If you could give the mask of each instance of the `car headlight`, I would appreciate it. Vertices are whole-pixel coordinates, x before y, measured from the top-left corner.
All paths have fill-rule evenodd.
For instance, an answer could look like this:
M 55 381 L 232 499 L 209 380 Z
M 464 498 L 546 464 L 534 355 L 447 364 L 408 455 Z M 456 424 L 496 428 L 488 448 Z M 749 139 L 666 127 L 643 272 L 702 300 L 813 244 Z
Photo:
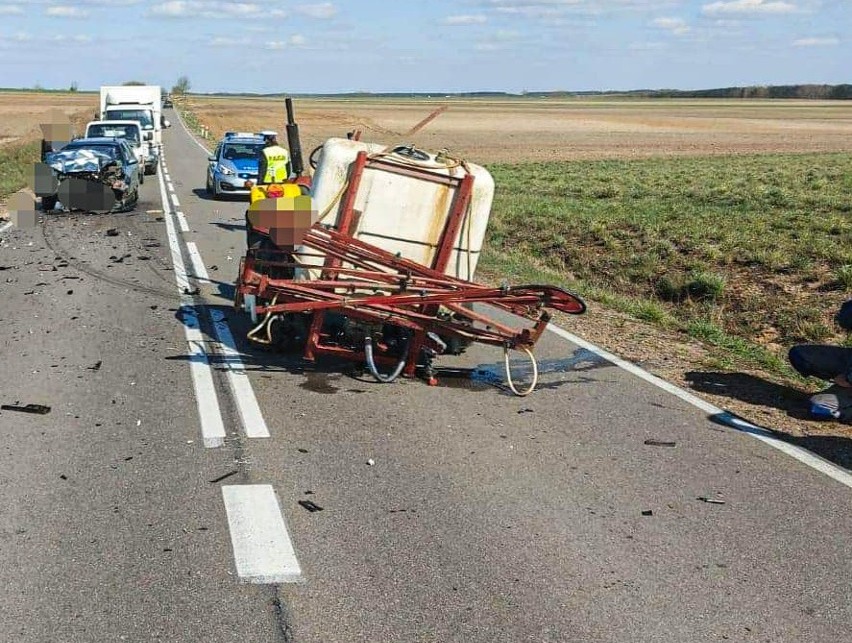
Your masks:
M 236 174 L 237 173 L 233 170 L 219 163 L 218 167 L 218 171 L 227 176 L 232 176 Z

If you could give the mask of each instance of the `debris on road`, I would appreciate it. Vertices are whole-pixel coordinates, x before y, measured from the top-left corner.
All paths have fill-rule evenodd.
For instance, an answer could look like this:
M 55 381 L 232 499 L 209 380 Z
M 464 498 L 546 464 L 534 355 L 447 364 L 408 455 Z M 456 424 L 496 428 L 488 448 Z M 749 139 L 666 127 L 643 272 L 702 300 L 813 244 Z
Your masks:
M 238 470 L 232 470 L 214 479 L 209 481 L 211 484 L 215 484 L 235 475 L 238 473 Z
M 52 407 L 36 404 L 28 404 L 24 406 L 4 404 L 5 405 L 0 406 L 0 410 L 4 410 L 36 414 L 45 414 L 50 413 Z
M 115 237 L 120 235 L 118 234 L 120 234 L 118 230 L 114 228 L 111 228 L 106 231 L 106 236 L 111 237 Z
M 368 459 L 366 463 L 369 466 L 373 466 L 375 465 L 375 461 L 371 458 L 372 459 Z
M 323 511 L 323 508 L 313 502 L 309 500 L 299 500 L 298 503 L 300 505 L 308 511 L 312 513 L 314 512 Z
M 101 368 L 102 364 L 102 360 L 98 360 L 93 366 L 87 367 L 87 370 L 97 371 Z
M 516 413 L 521 414 L 530 413 L 534 413 L 534 410 L 530 408 L 522 408 Z
M 642 516 L 653 516 L 653 511 L 651 510 L 643 510 L 641 513 Z
M 698 497 L 697 500 L 710 504 L 716 504 L 723 505 L 727 503 L 723 500 L 717 499 L 701 496 L 703 497 Z
M 673 441 L 665 441 L 649 439 L 644 441 L 645 445 L 661 447 L 675 447 L 677 442 Z

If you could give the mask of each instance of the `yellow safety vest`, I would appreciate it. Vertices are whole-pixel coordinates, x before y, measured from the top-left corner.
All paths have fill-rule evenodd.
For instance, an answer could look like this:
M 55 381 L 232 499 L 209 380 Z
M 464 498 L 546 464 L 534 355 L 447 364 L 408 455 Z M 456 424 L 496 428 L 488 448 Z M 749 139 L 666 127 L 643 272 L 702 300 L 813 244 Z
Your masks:
M 263 149 L 263 153 L 266 159 L 266 171 L 260 182 L 266 184 L 284 182 L 288 177 L 288 171 L 289 155 L 286 149 L 277 145 L 273 145 Z

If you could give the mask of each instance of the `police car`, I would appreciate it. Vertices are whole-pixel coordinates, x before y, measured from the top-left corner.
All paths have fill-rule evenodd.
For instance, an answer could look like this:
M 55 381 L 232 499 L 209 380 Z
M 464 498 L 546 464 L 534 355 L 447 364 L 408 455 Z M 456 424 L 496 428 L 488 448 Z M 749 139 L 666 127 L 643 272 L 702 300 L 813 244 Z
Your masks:
M 264 137 L 259 133 L 227 132 L 218 144 L 214 152 L 208 159 L 206 186 L 207 193 L 217 199 L 223 195 L 246 195 L 250 194 L 250 188 L 246 186 L 246 180 L 256 184 L 259 164 L 258 156 L 264 145 Z

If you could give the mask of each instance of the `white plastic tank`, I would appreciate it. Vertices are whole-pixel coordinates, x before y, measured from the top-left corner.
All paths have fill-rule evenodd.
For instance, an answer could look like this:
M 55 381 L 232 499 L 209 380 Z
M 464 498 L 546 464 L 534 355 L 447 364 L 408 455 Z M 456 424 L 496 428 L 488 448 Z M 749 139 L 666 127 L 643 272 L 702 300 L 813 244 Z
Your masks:
M 432 264 L 458 188 L 429 181 L 419 177 L 398 174 L 369 166 L 363 172 L 353 209 L 361 213 L 354 236 L 363 241 L 427 266 Z M 461 178 L 468 172 L 474 176 L 471 204 L 453 243 L 453 250 L 445 274 L 463 279 L 472 279 L 481 253 L 494 195 L 494 182 L 489 172 L 478 164 L 466 163 L 467 169 L 452 160 L 436 158 L 435 154 L 427 152 L 428 158 L 419 160 L 408 155 L 390 153 L 383 157 L 386 161 L 427 169 L 430 173 Z M 321 215 L 328 209 L 322 223 L 334 224 L 345 198 L 343 194 L 351 165 L 361 150 L 372 156 L 386 150 L 385 146 L 343 139 L 333 138 L 324 143 L 312 184 L 314 207 Z M 309 260 L 309 265 L 322 265 L 322 258 Z M 316 276 L 316 271 L 311 271 L 311 278 Z

